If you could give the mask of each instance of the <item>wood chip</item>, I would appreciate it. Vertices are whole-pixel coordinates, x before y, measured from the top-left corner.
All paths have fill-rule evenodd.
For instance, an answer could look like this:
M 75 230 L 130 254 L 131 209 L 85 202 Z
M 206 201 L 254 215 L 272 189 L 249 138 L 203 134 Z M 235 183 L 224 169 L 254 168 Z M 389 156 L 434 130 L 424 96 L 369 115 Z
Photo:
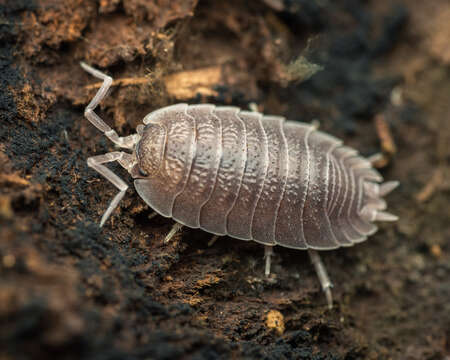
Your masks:
M 431 198 L 431 197 L 435 192 L 436 190 L 440 188 L 444 181 L 444 179 L 443 172 L 441 168 L 438 168 L 434 173 L 431 178 L 418 194 L 417 192 L 415 197 L 418 202 L 422 203 L 426 201 Z
M 11 205 L 11 200 L 9 197 L 2 195 L 0 195 L 0 216 L 6 219 L 10 219 L 14 216 L 13 211 Z
M 205 96 L 218 96 L 218 92 L 214 88 L 221 83 L 222 77 L 222 68 L 219 66 L 214 66 L 193 70 L 178 72 L 165 76 L 163 80 L 166 89 L 169 96 L 178 100 L 188 100 L 194 98 L 198 95 Z M 136 77 L 132 78 L 122 78 L 113 81 L 112 86 L 133 86 L 150 84 L 152 80 L 150 77 Z M 92 84 L 84 86 L 87 90 L 98 89 L 102 85 L 102 81 Z
M 373 164 L 377 168 L 382 168 L 388 165 L 392 157 L 397 151 L 396 146 L 391 133 L 390 128 L 383 114 L 377 114 L 374 119 L 376 131 L 381 143 L 382 157 Z
M 441 247 L 437 244 L 433 244 L 430 249 L 431 254 L 436 258 L 440 258 L 442 255 L 442 251 Z
M 0 184 L 11 184 L 15 185 L 26 186 L 30 185 L 30 182 L 27 180 L 22 178 L 16 174 L 0 174 Z
M 203 96 L 218 96 L 218 94 L 214 87 L 220 84 L 222 77 L 222 70 L 220 66 L 209 67 L 200 69 L 175 73 L 165 77 L 164 82 L 169 95 L 179 100 L 185 100 L 194 98 L 199 94 Z
M 267 313 L 266 318 L 266 326 L 270 329 L 274 329 L 280 335 L 284 334 L 285 328 L 284 321 L 284 317 L 282 313 L 277 310 L 271 310 Z

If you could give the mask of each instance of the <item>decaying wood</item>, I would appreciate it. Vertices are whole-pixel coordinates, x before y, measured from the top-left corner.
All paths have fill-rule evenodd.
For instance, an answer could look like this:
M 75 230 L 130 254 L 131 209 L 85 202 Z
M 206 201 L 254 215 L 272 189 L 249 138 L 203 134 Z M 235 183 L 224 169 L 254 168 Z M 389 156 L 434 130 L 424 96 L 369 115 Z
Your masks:
M 168 75 L 162 79 L 169 97 L 179 100 L 186 100 L 191 99 L 199 95 L 207 97 L 210 96 L 217 96 L 218 92 L 214 88 L 221 84 L 222 74 L 222 70 L 221 66 L 213 66 L 204 68 L 178 72 Z M 114 80 L 111 86 L 133 86 L 151 84 L 152 79 L 149 77 L 133 77 Z M 98 89 L 102 85 L 101 81 L 96 83 L 84 86 L 87 90 Z

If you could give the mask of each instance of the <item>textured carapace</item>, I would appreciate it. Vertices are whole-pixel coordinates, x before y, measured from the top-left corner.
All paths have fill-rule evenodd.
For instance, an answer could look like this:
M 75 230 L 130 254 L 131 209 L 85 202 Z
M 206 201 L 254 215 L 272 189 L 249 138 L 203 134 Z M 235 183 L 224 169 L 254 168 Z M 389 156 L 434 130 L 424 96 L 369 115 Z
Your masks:
M 375 220 L 394 220 L 392 215 L 382 212 L 387 207 L 382 197 L 395 187 L 397 183 L 391 182 L 380 185 L 383 179 L 370 163 L 351 148 L 342 145 L 341 141 L 316 129 L 309 124 L 287 121 L 280 117 L 244 111 L 234 107 L 217 107 L 209 104 L 201 105 L 178 104 L 160 109 L 147 115 L 144 120 L 145 127 L 138 130 L 140 138 L 136 145 L 136 165 L 139 171 L 133 171 L 136 190 L 149 206 L 162 215 L 173 218 L 179 223 L 220 235 L 225 235 L 244 240 L 253 240 L 266 245 L 278 245 L 298 249 L 332 249 L 360 242 L 376 231 Z

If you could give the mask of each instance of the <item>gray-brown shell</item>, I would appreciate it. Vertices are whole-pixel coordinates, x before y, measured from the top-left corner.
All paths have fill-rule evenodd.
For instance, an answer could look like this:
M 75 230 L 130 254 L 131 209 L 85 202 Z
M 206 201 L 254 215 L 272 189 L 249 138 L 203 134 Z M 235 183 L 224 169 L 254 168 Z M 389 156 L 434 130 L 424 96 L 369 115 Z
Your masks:
M 298 249 L 331 249 L 360 242 L 377 230 L 374 223 L 377 211 L 385 209 L 386 205 L 380 194 L 381 175 L 353 149 L 343 146 L 341 141 L 314 128 L 308 124 L 286 121 L 281 117 L 263 115 L 259 113 L 243 111 L 234 107 L 217 107 L 209 104 L 201 105 L 178 104 L 157 110 L 145 117 L 142 137 L 136 148 L 137 159 L 141 174 L 134 182 L 137 191 L 147 204 L 160 214 L 192 228 L 200 228 L 214 234 L 225 235 L 244 240 L 253 240 L 266 245 L 278 245 Z

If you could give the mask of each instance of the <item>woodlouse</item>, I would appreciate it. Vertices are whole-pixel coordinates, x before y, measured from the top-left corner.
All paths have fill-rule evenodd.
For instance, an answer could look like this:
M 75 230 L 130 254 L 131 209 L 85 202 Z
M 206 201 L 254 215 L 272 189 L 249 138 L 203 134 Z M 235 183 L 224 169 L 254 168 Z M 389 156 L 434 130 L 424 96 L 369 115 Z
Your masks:
M 399 185 L 397 181 L 381 183 L 384 179 L 372 166 L 370 160 L 360 156 L 357 151 L 343 145 L 339 139 L 317 130 L 313 125 L 289 121 L 280 116 L 269 116 L 254 112 L 243 111 L 235 107 L 218 107 L 209 104 L 195 105 L 179 104 L 162 108 L 146 115 L 136 134 L 121 138 L 93 111 L 105 96 L 113 78 L 81 62 L 87 72 L 103 80 L 103 84 L 85 110 L 85 117 L 119 147 L 132 150 L 132 154 L 118 151 L 88 158 L 88 164 L 116 186 L 120 191 L 113 199 L 100 221 L 102 226 L 123 197 L 128 185 L 103 164 L 117 160 L 133 177 L 136 190 L 142 199 L 154 210 L 165 217 L 171 217 L 178 222 L 169 236 L 168 240 L 183 225 L 204 230 L 217 235 L 226 235 L 243 240 L 252 240 L 265 245 L 266 275 L 270 274 L 270 256 L 274 245 L 297 249 L 307 249 L 331 308 L 332 304 L 331 283 L 316 250 L 328 250 L 361 242 L 378 230 L 373 221 L 396 221 L 397 217 L 384 211 L 387 203 L 381 198 Z

